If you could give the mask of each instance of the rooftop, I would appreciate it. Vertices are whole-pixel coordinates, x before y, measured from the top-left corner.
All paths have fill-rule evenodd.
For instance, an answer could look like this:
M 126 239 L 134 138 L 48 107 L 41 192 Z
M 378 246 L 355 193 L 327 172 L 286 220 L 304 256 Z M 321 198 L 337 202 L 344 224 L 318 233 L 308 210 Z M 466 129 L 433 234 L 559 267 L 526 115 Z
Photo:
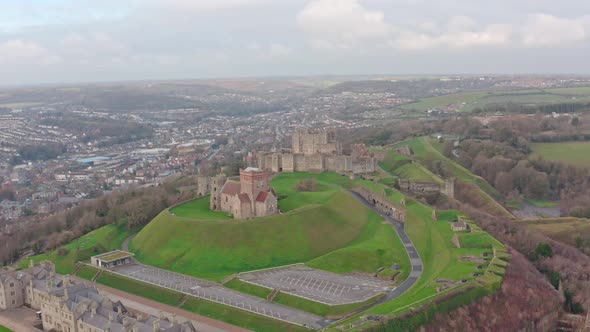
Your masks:
M 94 256 L 92 257 L 108 263 L 109 262 L 110 262 L 134 256 L 134 254 L 124 251 L 120 250 L 117 250 L 113 251 Z

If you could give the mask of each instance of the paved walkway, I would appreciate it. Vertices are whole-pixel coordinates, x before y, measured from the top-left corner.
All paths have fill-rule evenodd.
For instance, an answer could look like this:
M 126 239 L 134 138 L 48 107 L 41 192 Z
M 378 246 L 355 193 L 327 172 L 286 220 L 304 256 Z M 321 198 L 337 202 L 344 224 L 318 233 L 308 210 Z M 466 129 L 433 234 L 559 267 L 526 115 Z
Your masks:
M 403 224 L 389 216 L 383 214 L 374 206 L 365 199 L 359 194 L 353 191 L 350 191 L 354 196 L 365 205 L 370 208 L 391 223 L 401 240 L 410 259 L 412 270 L 408 278 L 398 287 L 386 293 L 386 295 L 380 302 L 385 302 L 390 301 L 400 296 L 415 284 L 423 273 L 423 263 L 417 251 L 409 237 L 405 232 Z

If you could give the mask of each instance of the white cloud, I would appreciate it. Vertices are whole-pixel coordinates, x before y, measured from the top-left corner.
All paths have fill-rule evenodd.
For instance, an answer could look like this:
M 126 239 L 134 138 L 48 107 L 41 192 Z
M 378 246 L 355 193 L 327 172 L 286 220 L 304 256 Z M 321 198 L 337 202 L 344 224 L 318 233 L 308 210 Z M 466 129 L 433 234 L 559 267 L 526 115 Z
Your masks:
M 578 18 L 562 18 L 547 14 L 535 14 L 530 16 L 522 30 L 523 36 L 523 43 L 528 46 L 551 46 L 569 44 L 582 41 L 588 38 L 590 34 L 590 16 L 586 16 Z
M 475 21 L 468 17 L 458 16 L 451 18 L 445 26 L 437 30 L 438 33 L 434 33 L 432 28 L 428 32 L 401 31 L 393 46 L 406 50 L 416 50 L 446 47 L 447 48 L 460 48 L 475 47 L 498 46 L 506 44 L 510 42 L 513 32 L 513 27 L 507 24 L 491 24 L 477 30 Z M 435 23 L 425 24 L 427 26 L 435 26 Z
M 327 47 L 331 46 L 344 47 L 349 47 L 361 42 L 389 38 L 394 28 L 386 22 L 382 11 L 369 10 L 361 5 L 358 0 L 313 0 L 302 9 L 297 16 L 297 24 L 303 31 L 310 35 L 313 41 L 313 45 L 320 47 Z
M 255 7 L 267 4 L 272 3 L 272 0 L 151 0 L 156 6 L 179 11 L 212 11 L 228 9 L 235 9 L 249 7 Z
M 50 52 L 45 48 L 37 43 L 18 39 L 14 40 L 10 40 L 0 44 L 0 64 L 30 64 L 51 65 L 59 62 L 60 58 Z

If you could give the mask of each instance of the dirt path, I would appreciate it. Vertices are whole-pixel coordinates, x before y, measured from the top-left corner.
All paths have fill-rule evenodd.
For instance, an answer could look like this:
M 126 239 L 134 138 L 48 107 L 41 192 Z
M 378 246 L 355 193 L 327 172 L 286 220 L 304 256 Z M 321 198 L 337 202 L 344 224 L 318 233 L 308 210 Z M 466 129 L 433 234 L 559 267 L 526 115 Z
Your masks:
M 183 322 L 187 320 L 191 320 L 198 331 L 211 332 L 220 332 L 224 331 L 235 332 L 245 332 L 249 330 L 207 317 L 199 315 L 171 306 L 167 305 L 125 292 L 102 285 L 96 283 L 96 287 L 103 293 L 114 301 L 120 300 L 126 306 L 131 309 L 159 317 L 161 310 L 165 316 L 170 318 L 172 314 L 177 314 L 176 321 Z M 88 282 L 81 279 L 79 280 L 83 282 Z

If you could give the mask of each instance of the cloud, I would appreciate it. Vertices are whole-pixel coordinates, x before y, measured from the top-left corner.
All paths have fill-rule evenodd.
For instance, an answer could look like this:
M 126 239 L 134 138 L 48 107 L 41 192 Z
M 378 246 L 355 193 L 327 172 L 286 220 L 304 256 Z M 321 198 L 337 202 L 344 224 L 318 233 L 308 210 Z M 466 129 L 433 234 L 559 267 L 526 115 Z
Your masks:
M 152 3 L 158 7 L 162 7 L 169 10 L 197 12 L 200 11 L 213 11 L 229 9 L 236 9 L 250 7 L 256 7 L 267 4 L 272 3 L 272 0 L 198 0 L 151 0 Z
M 395 41 L 395 46 L 404 50 L 413 50 L 439 48 L 459 48 L 476 47 L 497 46 L 507 44 L 511 39 L 513 32 L 512 26 L 505 24 L 490 24 L 479 30 L 472 28 L 473 24 L 463 18 L 457 20 L 451 19 L 444 31 L 437 34 L 406 31 L 401 32 L 399 36 Z M 470 29 L 465 31 L 469 27 Z
M 0 45 L 0 64 L 6 65 L 17 64 L 28 64 L 51 65 L 58 63 L 60 61 L 59 57 L 53 54 L 48 50 L 42 46 L 34 42 L 17 39 L 15 40 L 9 40 L 1 44 Z
M 372 41 L 386 38 L 391 35 L 393 27 L 385 21 L 384 14 L 382 11 L 370 10 L 364 7 L 356 0 L 313 0 L 304 7 L 298 14 L 296 20 L 297 24 L 301 30 L 311 36 L 313 43 L 316 47 L 327 47 L 331 46 L 348 47 L 367 41 Z
M 578 18 L 562 18 L 547 14 L 534 14 L 529 17 L 522 30 L 523 43 L 528 46 L 555 46 L 580 42 L 588 38 L 590 34 L 590 16 L 586 16 Z

